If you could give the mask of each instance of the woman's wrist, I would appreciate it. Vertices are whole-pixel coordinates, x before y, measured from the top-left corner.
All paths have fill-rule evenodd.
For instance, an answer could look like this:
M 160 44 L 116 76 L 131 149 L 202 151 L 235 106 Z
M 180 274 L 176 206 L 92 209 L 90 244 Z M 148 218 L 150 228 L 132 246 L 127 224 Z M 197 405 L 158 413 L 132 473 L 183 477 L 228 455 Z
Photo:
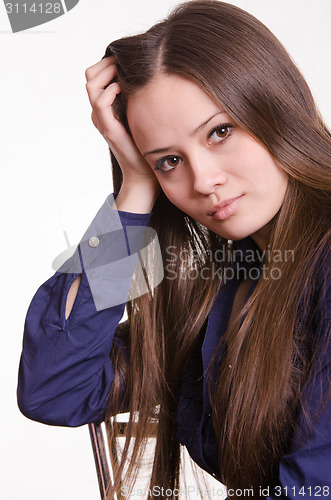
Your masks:
M 112 207 L 113 208 L 120 211 L 143 214 L 147 214 L 151 212 L 159 194 L 161 189 L 157 181 L 152 180 L 151 182 L 141 181 L 137 180 L 133 181 L 126 181 L 124 180 L 120 190 Z

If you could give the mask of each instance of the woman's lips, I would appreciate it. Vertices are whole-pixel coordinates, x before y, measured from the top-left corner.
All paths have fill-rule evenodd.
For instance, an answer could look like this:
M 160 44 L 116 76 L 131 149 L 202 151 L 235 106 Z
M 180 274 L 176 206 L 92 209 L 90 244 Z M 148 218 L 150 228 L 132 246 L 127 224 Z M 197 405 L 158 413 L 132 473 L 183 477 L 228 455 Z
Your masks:
M 240 203 L 243 196 L 242 194 L 241 196 L 227 200 L 226 200 L 220 204 L 214 207 L 211 213 L 208 214 L 217 220 L 224 220 L 234 214 L 238 207 Z

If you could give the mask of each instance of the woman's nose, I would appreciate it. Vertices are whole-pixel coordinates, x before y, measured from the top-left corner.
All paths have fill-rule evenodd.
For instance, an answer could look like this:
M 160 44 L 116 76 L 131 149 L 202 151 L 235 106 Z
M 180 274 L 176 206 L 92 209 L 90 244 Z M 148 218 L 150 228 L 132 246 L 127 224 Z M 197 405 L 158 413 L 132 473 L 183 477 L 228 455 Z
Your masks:
M 193 182 L 193 189 L 198 194 L 208 195 L 214 192 L 216 187 L 225 184 L 227 180 L 226 175 L 221 165 L 219 158 L 211 157 L 211 155 L 201 155 L 190 159 L 190 164 Z

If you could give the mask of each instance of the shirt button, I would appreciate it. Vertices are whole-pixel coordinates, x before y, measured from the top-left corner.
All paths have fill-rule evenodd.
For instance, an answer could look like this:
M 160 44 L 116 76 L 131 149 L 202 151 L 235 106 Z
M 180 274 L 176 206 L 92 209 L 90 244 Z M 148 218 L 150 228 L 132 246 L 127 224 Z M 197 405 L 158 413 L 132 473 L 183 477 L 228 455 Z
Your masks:
M 97 236 L 93 236 L 89 239 L 89 243 L 88 241 L 90 247 L 94 248 L 98 246 L 100 241 L 98 237 Z

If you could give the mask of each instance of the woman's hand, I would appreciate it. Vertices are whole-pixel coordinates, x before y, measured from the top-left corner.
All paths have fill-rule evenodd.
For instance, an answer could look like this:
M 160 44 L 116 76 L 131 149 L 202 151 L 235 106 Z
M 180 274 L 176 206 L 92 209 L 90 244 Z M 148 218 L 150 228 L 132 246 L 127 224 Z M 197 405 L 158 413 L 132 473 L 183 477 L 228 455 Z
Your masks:
M 154 172 L 141 155 L 132 139 L 115 116 L 112 107 L 116 97 L 122 90 L 116 81 L 108 85 L 116 75 L 116 58 L 112 56 L 100 61 L 86 70 L 85 74 L 87 82 L 86 87 L 92 110 L 91 118 L 93 123 L 105 139 L 118 162 L 123 174 L 123 184 L 116 200 L 116 208 L 127 211 L 140 212 L 150 212 L 160 192 L 160 187 Z

